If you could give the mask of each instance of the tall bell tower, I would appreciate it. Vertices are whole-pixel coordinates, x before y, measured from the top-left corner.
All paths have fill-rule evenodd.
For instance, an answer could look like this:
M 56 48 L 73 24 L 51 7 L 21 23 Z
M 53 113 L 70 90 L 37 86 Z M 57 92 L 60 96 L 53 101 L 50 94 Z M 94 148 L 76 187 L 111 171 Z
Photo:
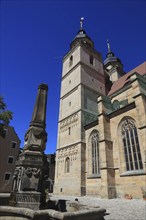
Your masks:
M 86 152 L 85 133 L 84 126 L 97 119 L 97 96 L 100 94 L 105 94 L 105 89 L 104 74 L 101 54 L 95 50 L 94 43 L 89 36 L 88 36 L 83 28 L 83 18 L 81 18 L 80 23 L 80 29 L 70 45 L 70 50 L 63 59 L 62 78 L 61 85 L 60 104 L 60 108 L 58 126 L 58 141 L 56 155 L 56 165 L 54 194 L 79 195 L 86 195 Z

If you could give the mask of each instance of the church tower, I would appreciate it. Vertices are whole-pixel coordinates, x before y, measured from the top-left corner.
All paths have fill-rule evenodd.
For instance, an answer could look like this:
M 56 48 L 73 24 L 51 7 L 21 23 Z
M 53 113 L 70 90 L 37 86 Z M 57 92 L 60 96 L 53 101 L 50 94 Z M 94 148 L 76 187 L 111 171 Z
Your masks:
M 56 155 L 56 165 L 54 194 L 79 195 L 86 195 L 86 152 L 85 133 L 84 126 L 96 120 L 97 118 L 97 96 L 103 94 L 105 95 L 105 84 L 104 73 L 101 54 L 95 50 L 94 43 L 91 39 L 86 33 L 83 29 L 83 18 L 81 18 L 80 23 L 80 29 L 70 45 L 70 51 L 63 57 L 62 79 L 61 83 L 60 106 L 58 126 L 58 141 Z

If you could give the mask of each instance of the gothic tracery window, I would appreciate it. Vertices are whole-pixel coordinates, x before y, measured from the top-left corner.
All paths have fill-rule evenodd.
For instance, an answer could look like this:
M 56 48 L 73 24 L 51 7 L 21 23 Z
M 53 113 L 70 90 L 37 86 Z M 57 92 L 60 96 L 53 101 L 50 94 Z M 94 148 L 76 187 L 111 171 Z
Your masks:
M 99 140 L 98 133 L 94 133 L 91 138 L 92 154 L 92 172 L 93 176 L 95 174 L 100 174 L 100 170 L 99 157 Z
M 126 170 L 129 171 L 135 170 L 139 170 L 143 169 L 142 160 L 140 149 L 138 136 L 137 129 L 133 120 L 131 119 L 127 119 L 123 122 L 122 127 L 122 136 L 124 151 L 125 160 L 126 164 Z
M 65 161 L 65 172 L 68 173 L 70 172 L 70 158 L 68 156 Z

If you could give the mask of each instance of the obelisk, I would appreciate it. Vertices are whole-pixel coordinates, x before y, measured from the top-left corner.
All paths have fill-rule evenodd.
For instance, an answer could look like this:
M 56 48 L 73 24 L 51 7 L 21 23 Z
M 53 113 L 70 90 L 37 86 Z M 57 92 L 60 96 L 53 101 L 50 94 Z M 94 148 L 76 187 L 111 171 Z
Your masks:
M 16 163 L 16 169 L 15 167 L 13 187 L 11 194 L 10 205 L 21 207 L 26 207 L 34 209 L 39 209 L 45 198 L 45 194 L 44 194 L 42 185 L 44 180 L 43 180 L 45 169 L 45 163 L 44 165 L 45 158 L 44 151 L 46 146 L 47 136 L 46 129 L 45 131 L 46 125 L 46 115 L 47 97 L 48 87 L 45 83 L 38 86 L 38 92 L 30 125 L 25 135 L 25 142 L 24 146 L 23 151 L 20 155 Z

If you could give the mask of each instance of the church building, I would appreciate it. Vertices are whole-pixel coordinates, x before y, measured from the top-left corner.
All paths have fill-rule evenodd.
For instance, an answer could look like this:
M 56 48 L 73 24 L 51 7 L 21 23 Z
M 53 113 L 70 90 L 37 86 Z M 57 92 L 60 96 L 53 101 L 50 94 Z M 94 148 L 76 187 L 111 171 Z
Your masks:
M 81 195 L 92 195 L 104 198 L 113 198 L 122 197 L 129 195 L 134 198 L 142 198 L 142 191 L 146 189 L 145 180 L 146 182 L 146 62 L 127 73 L 124 72 L 122 62 L 111 50 L 109 42 L 107 42 L 108 48 L 106 59 L 103 62 L 102 55 L 95 49 L 93 40 L 88 36 L 83 28 L 81 19 L 80 24 L 80 29 L 71 43 L 69 52 L 64 56 L 63 61 L 60 102 L 60 106 L 58 126 L 58 141 L 56 153 L 56 164 L 55 177 L 54 194 L 83 196 Z

